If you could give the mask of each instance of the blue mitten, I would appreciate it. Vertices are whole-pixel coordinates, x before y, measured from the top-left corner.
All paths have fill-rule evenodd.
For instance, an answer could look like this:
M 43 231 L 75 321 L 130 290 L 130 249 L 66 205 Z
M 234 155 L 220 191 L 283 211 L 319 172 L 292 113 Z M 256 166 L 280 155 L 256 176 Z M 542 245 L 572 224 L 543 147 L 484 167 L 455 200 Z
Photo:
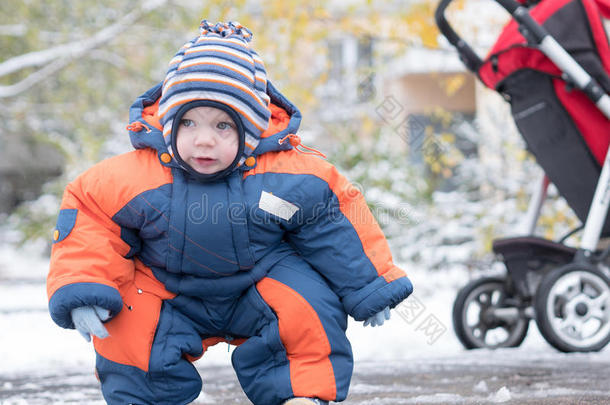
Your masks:
M 364 326 L 371 325 L 372 327 L 379 326 L 383 325 L 384 321 L 390 319 L 390 310 L 388 306 L 381 311 L 365 320 L 364 322 Z
M 77 331 L 89 342 L 91 339 L 91 334 L 102 339 L 107 337 L 108 333 L 102 322 L 108 320 L 110 317 L 110 311 L 104 308 L 97 306 L 84 306 L 76 308 L 71 311 L 71 317 Z

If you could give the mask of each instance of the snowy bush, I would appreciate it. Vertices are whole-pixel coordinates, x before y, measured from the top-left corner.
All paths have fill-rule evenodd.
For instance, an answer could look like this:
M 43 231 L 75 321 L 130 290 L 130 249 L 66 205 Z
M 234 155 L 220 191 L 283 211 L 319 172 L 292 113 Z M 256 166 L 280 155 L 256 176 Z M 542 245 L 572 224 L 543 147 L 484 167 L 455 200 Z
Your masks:
M 525 153 L 522 140 L 517 135 L 501 140 L 502 147 L 494 150 L 494 156 L 481 156 L 485 151 L 484 139 L 489 138 L 491 134 L 482 134 L 475 123 L 457 118 L 447 120 L 447 113 L 437 113 L 426 128 L 424 145 L 434 142 L 435 148 L 422 148 L 424 164 L 414 164 L 408 157 L 410 153 L 407 143 L 391 128 L 366 124 L 367 118 L 327 129 L 331 133 L 342 131 L 343 136 L 338 135 L 329 160 L 338 166 L 345 175 L 361 189 L 378 221 L 389 239 L 396 259 L 401 262 L 412 263 L 431 270 L 460 268 L 471 271 L 479 271 L 494 267 L 490 244 L 494 238 L 521 235 L 520 224 L 524 219 L 530 197 L 541 171 L 531 156 Z M 579 223 L 565 202 L 552 186 L 535 234 L 555 240 Z M 465 149 L 456 145 L 466 138 L 476 145 L 477 153 L 461 153 Z M 444 125 L 434 125 L 434 119 L 446 120 Z

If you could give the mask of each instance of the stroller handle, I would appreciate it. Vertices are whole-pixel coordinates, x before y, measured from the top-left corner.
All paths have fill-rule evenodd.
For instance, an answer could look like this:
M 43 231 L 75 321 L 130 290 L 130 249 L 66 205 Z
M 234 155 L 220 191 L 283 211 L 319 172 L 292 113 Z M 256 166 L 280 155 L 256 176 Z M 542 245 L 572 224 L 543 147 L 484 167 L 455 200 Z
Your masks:
M 456 33 L 445 17 L 445 11 L 449 5 L 453 0 L 441 0 L 435 12 L 435 19 L 440 31 L 457 50 L 462 61 L 468 69 L 476 74 L 483 63 L 481 59 L 467 42 Z M 494 0 L 505 9 L 530 32 L 533 34 L 532 39 L 537 42 L 541 40 L 544 36 L 544 32 L 540 30 L 540 26 L 532 20 L 530 16 L 526 12 L 526 16 L 522 16 L 518 11 L 521 4 L 514 0 Z
M 446 9 L 453 0 L 441 0 L 436 10 L 435 15 L 436 24 L 441 32 L 447 39 L 457 50 L 460 58 L 467 68 L 476 74 L 483 62 L 479 56 L 475 52 L 468 43 L 463 40 L 454 30 L 446 19 L 444 14 Z

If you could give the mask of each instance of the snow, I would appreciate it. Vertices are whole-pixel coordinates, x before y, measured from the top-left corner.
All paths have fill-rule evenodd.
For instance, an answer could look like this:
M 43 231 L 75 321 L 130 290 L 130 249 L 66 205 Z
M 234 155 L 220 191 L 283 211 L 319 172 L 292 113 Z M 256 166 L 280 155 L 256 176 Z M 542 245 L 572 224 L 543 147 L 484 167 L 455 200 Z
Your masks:
M 501 388 L 494 394 L 489 397 L 489 401 L 493 403 L 501 403 L 509 401 L 511 398 L 511 394 L 509 390 L 506 386 L 504 386 Z
M 480 392 L 484 393 L 489 391 L 489 389 L 486 382 L 483 380 L 482 380 L 474 386 L 473 389 L 474 392 Z
M 431 403 L 435 404 L 442 403 L 461 403 L 465 401 L 463 397 L 457 394 L 443 393 L 440 393 L 432 395 L 424 395 L 411 398 L 403 403 L 411 403 L 422 404 Z

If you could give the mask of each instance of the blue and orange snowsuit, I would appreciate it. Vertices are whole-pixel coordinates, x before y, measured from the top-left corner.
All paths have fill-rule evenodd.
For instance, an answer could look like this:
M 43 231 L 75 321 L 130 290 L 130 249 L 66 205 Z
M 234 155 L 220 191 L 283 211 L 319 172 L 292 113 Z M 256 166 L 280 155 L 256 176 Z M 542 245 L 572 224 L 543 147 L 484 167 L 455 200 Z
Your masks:
M 278 404 L 293 396 L 317 397 L 326 400 L 341 401 L 347 396 L 353 361 L 350 345 L 345 335 L 348 314 L 361 321 L 389 306 L 394 307 L 411 293 L 412 285 L 402 270 L 394 266 L 387 242 L 361 195 L 332 165 L 317 157 L 298 153 L 288 142 L 281 144 L 277 141 L 297 131 L 301 113 L 269 83 L 271 122 L 252 158 L 225 178 L 208 184 L 194 179 L 169 156 L 155 115 L 161 90 L 160 84 L 139 97 L 130 109 L 131 139 L 136 150 L 105 160 L 91 168 L 67 186 L 58 218 L 48 280 L 49 309 L 53 320 L 62 327 L 74 328 L 69 311 L 79 306 L 96 305 L 109 309 L 114 316 L 106 324 L 110 337 L 94 340 L 97 372 L 105 399 L 112 404 L 138 403 L 183 404 L 194 400 L 201 391 L 201 380 L 192 363 L 212 344 L 225 340 L 238 344 L 232 355 L 232 363 L 245 393 L 254 404 Z

